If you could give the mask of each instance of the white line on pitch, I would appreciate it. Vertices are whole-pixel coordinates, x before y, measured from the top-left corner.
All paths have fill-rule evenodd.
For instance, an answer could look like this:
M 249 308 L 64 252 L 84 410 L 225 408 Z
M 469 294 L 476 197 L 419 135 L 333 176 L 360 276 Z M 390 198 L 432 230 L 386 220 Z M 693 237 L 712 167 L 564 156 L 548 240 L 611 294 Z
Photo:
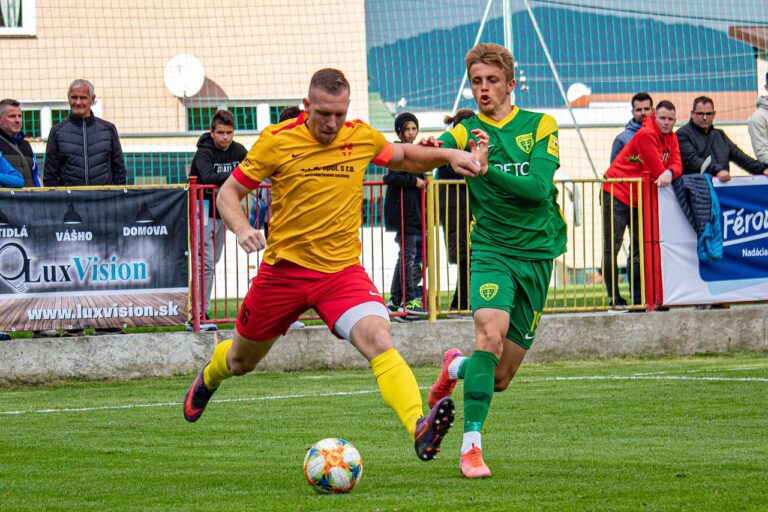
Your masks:
M 629 375 L 561 376 L 532 378 L 522 378 L 518 381 L 529 383 L 552 381 L 588 381 L 611 380 L 672 380 L 718 382 L 768 382 L 768 377 L 694 377 L 688 376 L 631 374 Z M 39 409 L 0 411 L 0 415 L 45 414 L 68 412 L 87 412 L 111 410 L 124 410 L 144 408 L 173 407 L 181 406 L 181 402 L 158 402 L 158 403 L 103 406 L 92 407 Z M 377 388 L 368 390 L 346 391 L 311 394 L 298 394 L 276 395 L 260 397 L 246 397 L 227 399 L 211 400 L 212 403 L 230 403 L 305 398 L 315 398 L 335 396 L 346 396 L 372 394 L 380 393 Z M 428 386 L 421 386 L 420 389 L 428 389 Z
M 181 402 L 160 402 L 158 403 L 118 405 L 90 407 L 37 409 L 9 411 L 0 411 L 0 415 L 15 415 L 36 413 L 39 414 L 46 414 L 64 412 L 83 412 L 145 408 L 170 407 L 181 406 Z M 259 397 L 247 397 L 228 399 L 211 400 L 210 403 L 234 403 L 239 402 L 262 401 L 286 399 L 305 398 L 358 395 L 378 393 L 378 390 L 358 390 L 360 391 L 337 392 L 333 392 L 314 394 L 300 394 L 278 395 Z
M 738 382 L 768 382 L 768 378 L 760 377 L 696 377 L 668 375 L 632 375 L 578 376 L 546 377 L 531 379 L 521 379 L 521 381 L 533 382 L 538 381 L 575 381 L 582 380 L 586 381 L 595 380 L 673 380 L 696 381 Z

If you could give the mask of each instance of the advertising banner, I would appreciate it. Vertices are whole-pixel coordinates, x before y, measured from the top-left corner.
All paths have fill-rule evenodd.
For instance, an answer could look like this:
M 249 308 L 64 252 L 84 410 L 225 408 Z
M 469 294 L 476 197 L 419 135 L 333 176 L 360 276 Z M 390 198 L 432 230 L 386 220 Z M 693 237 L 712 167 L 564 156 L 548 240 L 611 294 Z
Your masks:
M 696 234 L 681 210 L 671 187 L 659 189 L 659 217 L 663 297 L 664 305 L 704 304 L 713 303 L 768 300 L 768 178 L 760 176 L 733 179 L 726 183 L 714 182 L 714 191 L 720 203 L 722 215 L 723 256 L 721 260 L 703 262 L 698 259 Z
M 0 191 L 0 312 L 0 330 L 28 330 L 71 329 L 182 324 L 187 320 L 188 270 L 188 192 L 181 187 L 157 189 L 140 188 L 8 191 Z

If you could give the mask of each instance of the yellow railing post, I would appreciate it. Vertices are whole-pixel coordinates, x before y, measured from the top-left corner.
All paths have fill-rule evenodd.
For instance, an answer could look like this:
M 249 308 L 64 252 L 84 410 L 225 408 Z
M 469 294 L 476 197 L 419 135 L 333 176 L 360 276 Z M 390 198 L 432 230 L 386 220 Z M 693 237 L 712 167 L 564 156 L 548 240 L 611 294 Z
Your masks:
M 435 199 L 437 188 L 434 183 L 432 172 L 427 172 L 425 176 L 427 183 L 426 189 L 427 193 L 426 200 L 426 214 L 427 225 L 426 229 L 427 241 L 427 301 L 429 316 L 429 321 L 436 321 L 437 317 L 437 302 L 438 284 L 436 274 L 437 270 L 436 245 L 437 232 L 435 228 L 436 224 L 436 220 L 435 208 L 437 203 Z

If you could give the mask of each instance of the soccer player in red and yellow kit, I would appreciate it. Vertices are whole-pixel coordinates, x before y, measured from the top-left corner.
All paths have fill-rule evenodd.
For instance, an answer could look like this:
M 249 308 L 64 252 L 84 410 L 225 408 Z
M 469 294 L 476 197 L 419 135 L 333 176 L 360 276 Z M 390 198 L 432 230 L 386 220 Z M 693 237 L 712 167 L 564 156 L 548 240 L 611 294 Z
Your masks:
M 346 339 L 369 361 L 384 400 L 395 411 L 410 435 L 420 460 L 432 460 L 452 422 L 455 407 L 449 397 L 438 402 L 424 419 L 420 393 L 411 369 L 395 349 L 390 335 L 388 311 L 382 298 L 359 261 L 361 246 L 359 234 L 364 173 L 370 161 L 386 167 L 420 173 L 448 162 L 462 175 L 475 176 L 487 163 L 487 146 L 481 141 L 471 153 L 459 150 L 388 143 L 380 133 L 360 120 L 346 121 L 350 95 L 349 85 L 341 70 L 323 69 L 313 74 L 302 115 L 266 129 L 218 193 L 217 207 L 228 228 L 236 234 L 240 246 L 248 253 L 265 249 L 263 261 L 241 306 L 233 339 L 218 344 L 190 387 L 184 400 L 184 416 L 189 422 L 198 420 L 210 398 L 224 379 L 252 371 L 290 324 L 309 308 L 313 308 L 336 336 Z M 249 225 L 239 202 L 268 177 L 272 184 L 272 214 L 268 242 L 262 233 Z

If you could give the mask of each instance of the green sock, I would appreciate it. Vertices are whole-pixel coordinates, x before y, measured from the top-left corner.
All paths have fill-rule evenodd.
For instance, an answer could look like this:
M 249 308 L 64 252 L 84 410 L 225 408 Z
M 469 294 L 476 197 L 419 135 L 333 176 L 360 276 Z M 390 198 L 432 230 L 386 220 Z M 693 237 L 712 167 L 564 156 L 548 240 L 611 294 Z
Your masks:
M 466 364 L 464 383 L 464 432 L 480 432 L 487 416 L 494 389 L 494 372 L 499 360 L 494 354 L 486 351 L 476 350 Z

